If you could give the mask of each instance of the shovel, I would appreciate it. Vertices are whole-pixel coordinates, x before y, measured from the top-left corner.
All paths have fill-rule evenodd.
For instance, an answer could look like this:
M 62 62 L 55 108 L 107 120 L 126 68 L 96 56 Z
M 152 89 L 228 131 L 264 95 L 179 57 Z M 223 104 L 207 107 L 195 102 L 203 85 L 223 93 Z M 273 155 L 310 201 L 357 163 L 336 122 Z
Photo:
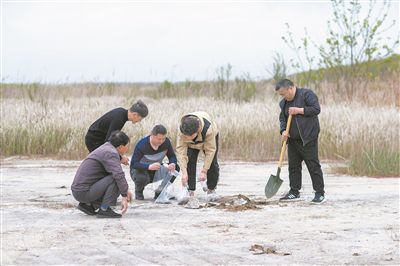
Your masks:
M 277 174 L 275 175 L 271 175 L 265 187 L 265 194 L 268 199 L 272 197 L 276 194 L 280 187 L 283 182 L 283 181 L 280 177 L 281 168 L 284 155 L 286 147 L 287 140 L 285 140 L 282 145 L 279 162 L 278 165 Z M 285 132 L 287 136 L 288 135 L 291 123 L 292 117 L 292 115 L 289 115 Z

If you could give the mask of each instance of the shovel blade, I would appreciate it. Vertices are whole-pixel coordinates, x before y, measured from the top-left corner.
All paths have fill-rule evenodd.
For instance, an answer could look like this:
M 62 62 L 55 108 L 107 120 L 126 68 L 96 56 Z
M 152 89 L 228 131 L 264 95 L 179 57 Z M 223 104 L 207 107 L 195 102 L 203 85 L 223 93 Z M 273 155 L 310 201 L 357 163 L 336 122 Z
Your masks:
M 265 187 L 265 194 L 267 198 L 271 198 L 272 197 L 276 194 L 280 187 L 283 182 L 283 181 L 279 176 L 271 175 Z

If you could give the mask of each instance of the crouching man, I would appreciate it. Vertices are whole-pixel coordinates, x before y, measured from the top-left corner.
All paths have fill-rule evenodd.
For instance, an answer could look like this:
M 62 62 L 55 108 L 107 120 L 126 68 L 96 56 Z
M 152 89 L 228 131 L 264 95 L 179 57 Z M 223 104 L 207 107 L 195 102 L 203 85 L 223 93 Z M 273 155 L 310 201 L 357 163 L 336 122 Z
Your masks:
M 193 196 L 196 188 L 196 166 L 199 152 L 203 151 L 205 156 L 204 159 L 204 164 L 199 176 L 199 181 L 207 181 L 207 185 L 208 189 L 207 193 L 216 198 L 215 191 L 219 178 L 219 166 L 217 158 L 218 150 L 218 141 L 219 133 L 215 122 L 207 112 L 193 112 L 182 117 L 178 134 L 177 147 L 176 146 L 178 161 L 181 167 L 182 175 L 182 182 L 183 186 L 188 186 L 190 196 Z
M 120 156 L 124 155 L 128 149 L 129 138 L 123 131 L 114 131 L 110 136 L 109 141 L 97 148 L 86 157 L 78 169 L 71 187 L 72 193 L 75 199 L 79 202 L 78 209 L 83 212 L 89 215 L 97 215 L 98 218 L 120 218 L 122 215 L 113 211 L 110 207 L 116 205 L 117 198 L 121 195 L 122 199 L 121 205 L 123 214 L 127 211 L 132 195 L 129 189 L 120 161 Z
M 162 125 L 156 125 L 152 130 L 150 135 L 140 140 L 137 144 L 132 155 L 130 168 L 131 168 L 130 174 L 135 184 L 135 200 L 144 200 L 143 190 L 147 184 L 162 180 L 161 184 L 155 191 L 154 199 L 157 199 L 162 190 L 168 182 L 173 183 L 176 177 L 176 171 L 179 171 L 179 167 L 177 164 L 177 159 L 170 141 L 167 137 L 167 129 Z M 169 161 L 166 167 L 162 166 L 162 162 L 166 155 Z

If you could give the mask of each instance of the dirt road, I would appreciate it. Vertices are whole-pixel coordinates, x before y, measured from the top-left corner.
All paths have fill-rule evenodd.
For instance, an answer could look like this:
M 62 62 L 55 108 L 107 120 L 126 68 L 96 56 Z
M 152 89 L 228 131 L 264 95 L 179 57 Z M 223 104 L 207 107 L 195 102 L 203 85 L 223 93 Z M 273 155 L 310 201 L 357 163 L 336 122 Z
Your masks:
M 294 203 L 279 203 L 276 198 L 287 190 L 288 184 L 286 166 L 281 175 L 285 181 L 277 197 L 266 203 L 262 193 L 268 176 L 276 171 L 275 164 L 226 163 L 221 165 L 221 179 L 218 191 L 223 197 L 241 194 L 259 202 L 258 209 L 242 211 L 230 211 L 212 206 L 195 210 L 183 208 L 175 203 L 166 205 L 154 204 L 151 199 L 153 195 L 150 186 L 145 192 L 146 201 L 132 203 L 128 212 L 122 219 L 112 220 L 86 216 L 75 208 L 76 202 L 72 197 L 69 188 L 79 163 L 74 161 L 37 161 L 4 159 L 1 166 L 2 256 L 1 265 L 14 264 L 83 264 L 146 265 L 150 264 L 169 265 L 298 264 L 376 264 L 399 265 L 399 178 L 376 179 L 372 178 L 341 176 L 329 174 L 329 164 L 324 164 L 327 201 L 321 205 L 310 204 L 313 195 L 308 172 L 303 172 L 303 184 L 302 201 Z M 201 202 L 205 198 L 199 186 L 197 191 Z M 133 183 L 129 178 L 129 184 L 133 189 Z

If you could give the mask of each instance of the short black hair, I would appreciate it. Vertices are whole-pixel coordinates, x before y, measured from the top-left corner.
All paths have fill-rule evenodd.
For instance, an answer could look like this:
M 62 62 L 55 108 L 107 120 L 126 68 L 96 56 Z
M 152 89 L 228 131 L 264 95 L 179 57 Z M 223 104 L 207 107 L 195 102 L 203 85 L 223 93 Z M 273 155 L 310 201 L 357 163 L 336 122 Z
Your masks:
M 200 127 L 200 123 L 199 119 L 195 116 L 191 115 L 186 115 L 188 116 L 185 116 L 181 119 L 180 132 L 187 136 L 190 136 L 197 132 Z
M 130 142 L 130 140 L 128 136 L 122 131 L 117 130 L 112 132 L 108 140 L 114 147 L 118 147 L 121 145 L 125 146 L 126 145 Z
M 167 133 L 167 129 L 162 125 L 161 124 L 154 126 L 154 127 L 151 132 L 151 135 L 155 136 L 159 134 L 164 135 L 168 134 Z
M 287 79 L 283 79 L 279 80 L 276 84 L 275 89 L 277 91 L 281 88 L 286 88 L 293 87 L 294 85 L 294 84 L 291 80 Z
M 145 118 L 148 114 L 148 109 L 146 105 L 142 100 L 138 100 L 137 102 L 133 104 L 129 110 L 132 112 L 133 112 L 137 113 L 140 117 Z

